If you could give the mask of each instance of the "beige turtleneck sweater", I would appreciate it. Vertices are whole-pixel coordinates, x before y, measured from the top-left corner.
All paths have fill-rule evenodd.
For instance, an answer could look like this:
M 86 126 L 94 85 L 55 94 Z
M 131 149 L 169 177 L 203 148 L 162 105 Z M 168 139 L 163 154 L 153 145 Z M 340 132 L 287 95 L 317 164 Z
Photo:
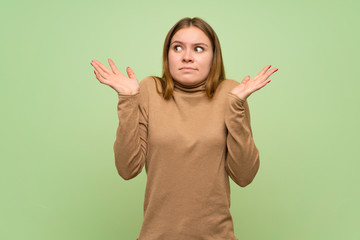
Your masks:
M 237 240 L 234 234 L 233 221 L 230 211 L 230 192 L 229 175 L 237 185 L 244 187 L 252 182 L 259 168 L 259 152 L 254 142 L 251 129 L 248 102 L 229 92 L 240 83 L 228 79 L 221 82 L 212 99 L 208 98 L 205 92 L 205 81 L 194 86 L 185 86 L 175 81 L 173 99 L 165 100 L 161 95 L 157 93 L 155 83 L 161 90 L 161 84 L 149 76 L 140 82 L 140 91 L 133 95 L 118 94 L 118 115 L 119 121 L 114 148 L 116 167 L 120 176 L 126 180 L 136 177 L 142 171 L 144 164 L 147 175 L 147 180 L 144 203 L 144 217 L 138 240 Z

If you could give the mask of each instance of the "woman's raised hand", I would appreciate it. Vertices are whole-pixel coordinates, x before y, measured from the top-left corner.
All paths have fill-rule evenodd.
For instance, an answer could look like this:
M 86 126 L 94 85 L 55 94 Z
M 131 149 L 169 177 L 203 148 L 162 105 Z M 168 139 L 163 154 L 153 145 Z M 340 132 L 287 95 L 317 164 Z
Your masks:
M 278 70 L 277 68 L 274 68 L 267 72 L 267 71 L 271 66 L 272 65 L 268 65 L 261 71 L 252 79 L 250 81 L 250 76 L 246 76 L 240 84 L 233 89 L 232 88 L 231 93 L 235 94 L 242 99 L 246 100 L 252 93 L 260 89 L 272 80 L 268 80 L 268 79 L 272 74 Z
M 101 83 L 109 86 L 119 93 L 127 95 L 133 95 L 139 91 L 139 84 L 132 69 L 128 66 L 126 70 L 129 77 L 127 77 L 118 70 L 113 61 L 110 58 L 108 59 L 111 70 L 104 65 L 100 62 L 96 60 L 91 61 L 91 65 L 96 69 L 94 72 L 97 78 Z

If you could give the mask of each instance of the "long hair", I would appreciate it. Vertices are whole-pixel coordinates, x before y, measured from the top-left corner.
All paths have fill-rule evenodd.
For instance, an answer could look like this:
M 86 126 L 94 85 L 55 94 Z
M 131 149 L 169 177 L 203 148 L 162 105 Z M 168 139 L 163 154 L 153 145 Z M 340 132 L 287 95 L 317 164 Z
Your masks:
M 187 17 L 178 21 L 169 31 L 165 39 L 163 49 L 163 62 L 162 77 L 150 76 L 160 81 L 162 88 L 161 92 L 156 86 L 158 93 L 163 94 L 164 99 L 168 99 L 172 98 L 174 86 L 173 79 L 170 73 L 169 66 L 168 58 L 169 48 L 171 40 L 175 33 L 181 29 L 193 26 L 198 28 L 203 31 L 210 40 L 212 44 L 213 56 L 212 65 L 206 80 L 205 86 L 205 90 L 208 97 L 211 99 L 221 81 L 225 80 L 225 73 L 222 56 L 220 43 L 218 38 L 215 32 L 211 26 L 206 22 L 202 19 L 197 17 L 191 18 Z

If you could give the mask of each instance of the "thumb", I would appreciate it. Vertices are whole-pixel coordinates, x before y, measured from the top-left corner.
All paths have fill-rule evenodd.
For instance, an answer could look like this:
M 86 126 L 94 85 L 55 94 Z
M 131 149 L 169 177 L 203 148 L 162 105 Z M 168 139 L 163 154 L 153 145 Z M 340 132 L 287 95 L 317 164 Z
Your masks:
M 130 67 L 126 67 L 128 68 L 126 70 L 128 75 L 130 79 L 136 79 L 135 75 L 133 71 Z
M 245 84 L 250 80 L 250 76 L 249 75 L 245 77 L 241 83 Z

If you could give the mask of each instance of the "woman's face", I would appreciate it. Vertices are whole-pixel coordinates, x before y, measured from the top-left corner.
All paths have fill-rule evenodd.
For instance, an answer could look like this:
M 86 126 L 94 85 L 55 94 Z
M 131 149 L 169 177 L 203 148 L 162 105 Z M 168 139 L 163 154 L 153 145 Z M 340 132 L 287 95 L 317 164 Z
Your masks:
M 212 63 L 213 55 L 212 46 L 210 40 L 203 31 L 196 27 L 191 26 L 191 27 L 182 28 L 175 33 L 171 40 L 168 54 L 168 58 L 170 73 L 173 79 L 185 85 L 191 85 L 199 83 L 205 80 L 209 74 Z

